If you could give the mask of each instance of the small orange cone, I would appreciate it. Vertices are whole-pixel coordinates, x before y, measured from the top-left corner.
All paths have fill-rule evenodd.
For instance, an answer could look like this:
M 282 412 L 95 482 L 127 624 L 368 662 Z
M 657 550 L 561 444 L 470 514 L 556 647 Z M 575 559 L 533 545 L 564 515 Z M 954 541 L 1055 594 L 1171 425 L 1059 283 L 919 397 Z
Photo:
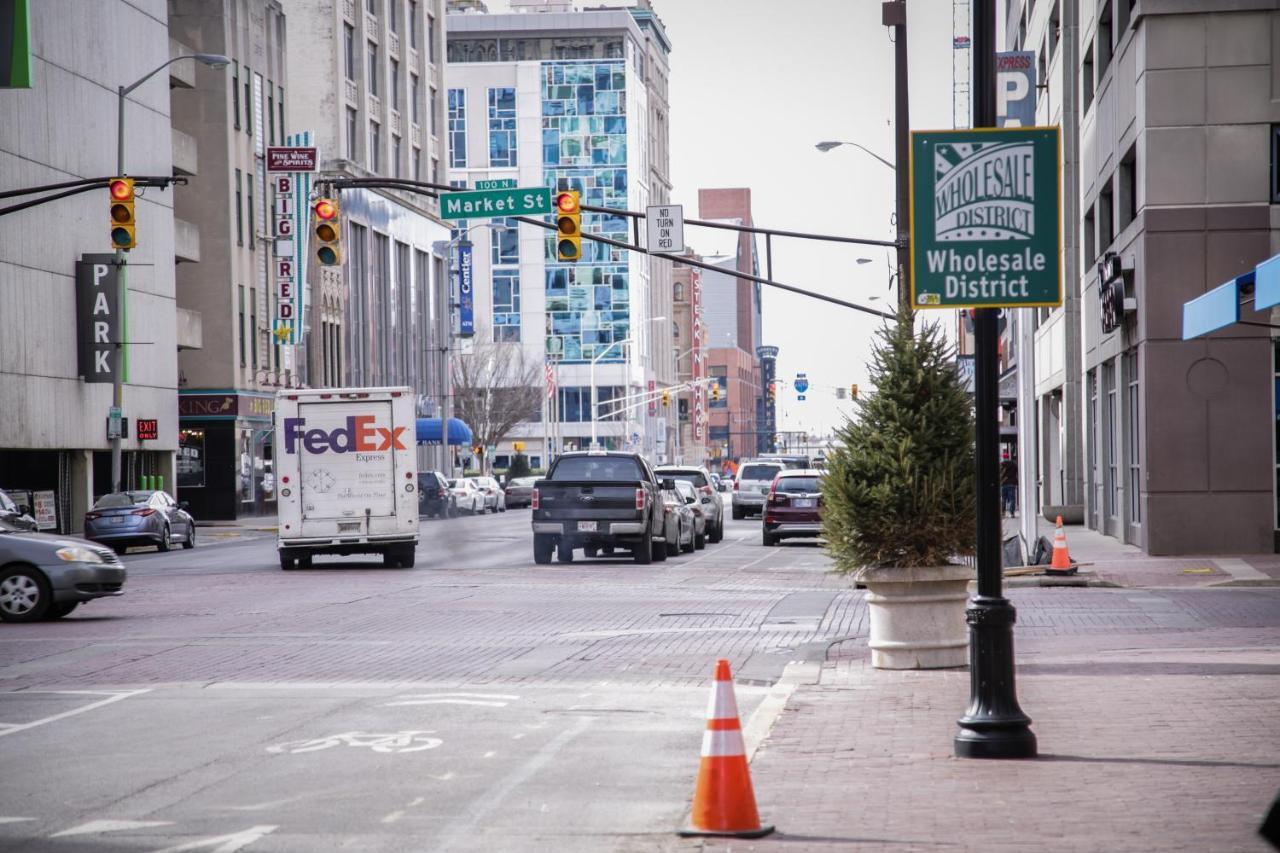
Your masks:
M 1078 569 L 1072 562 L 1068 551 L 1062 516 L 1057 516 L 1051 565 L 1046 569 L 1046 573 L 1065 574 L 1074 574 Z
M 761 825 L 754 796 L 728 661 L 720 658 L 717 664 L 702 746 L 700 767 L 693 802 L 689 828 L 680 830 L 680 836 L 726 836 L 746 838 L 759 838 L 774 831 L 774 827 Z

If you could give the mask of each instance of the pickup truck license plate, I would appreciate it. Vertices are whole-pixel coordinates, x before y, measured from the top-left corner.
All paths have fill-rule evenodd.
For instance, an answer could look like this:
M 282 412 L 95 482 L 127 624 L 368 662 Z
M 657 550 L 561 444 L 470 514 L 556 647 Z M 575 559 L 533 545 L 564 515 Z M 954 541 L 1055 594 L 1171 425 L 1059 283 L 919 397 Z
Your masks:
M 794 505 L 798 508 L 813 508 L 816 502 L 815 499 L 809 498 L 802 498 L 795 500 Z
M 583 532 L 596 532 L 598 528 L 596 521 L 579 521 L 577 524 L 578 531 Z

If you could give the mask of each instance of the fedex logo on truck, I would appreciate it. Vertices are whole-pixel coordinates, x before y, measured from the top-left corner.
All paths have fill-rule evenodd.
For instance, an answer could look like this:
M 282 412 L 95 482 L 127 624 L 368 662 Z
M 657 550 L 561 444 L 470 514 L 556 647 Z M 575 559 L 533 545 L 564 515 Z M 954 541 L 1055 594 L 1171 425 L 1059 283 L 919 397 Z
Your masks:
M 407 450 L 401 439 L 407 427 L 386 428 L 374 426 L 375 417 L 371 415 L 346 417 L 346 428 L 340 427 L 331 431 L 319 428 L 305 429 L 306 418 L 284 418 L 285 453 L 290 454 L 297 453 L 297 446 L 300 442 L 307 453 L 322 454 L 330 450 L 336 453 L 382 451 L 394 449 Z

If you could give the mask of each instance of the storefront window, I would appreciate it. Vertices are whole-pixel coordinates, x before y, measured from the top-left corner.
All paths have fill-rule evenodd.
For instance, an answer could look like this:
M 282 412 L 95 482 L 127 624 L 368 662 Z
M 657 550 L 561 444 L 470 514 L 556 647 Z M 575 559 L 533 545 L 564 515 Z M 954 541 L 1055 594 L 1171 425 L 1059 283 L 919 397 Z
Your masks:
M 205 429 L 183 428 L 179 434 L 179 445 L 176 461 L 177 489 L 205 487 Z
M 253 503 L 255 496 L 254 473 L 255 459 L 252 429 L 241 429 L 239 433 L 237 487 L 239 498 L 242 503 Z

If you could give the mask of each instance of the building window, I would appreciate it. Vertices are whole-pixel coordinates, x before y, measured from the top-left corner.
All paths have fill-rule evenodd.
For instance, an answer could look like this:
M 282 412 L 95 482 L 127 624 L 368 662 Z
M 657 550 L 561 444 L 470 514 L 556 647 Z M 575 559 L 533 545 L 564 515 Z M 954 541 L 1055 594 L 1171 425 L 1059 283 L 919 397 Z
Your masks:
M 244 105 L 244 128 L 247 135 L 253 136 L 253 103 L 251 91 L 251 85 L 252 75 L 249 68 L 246 65 L 243 85 Z
M 239 65 L 238 61 L 233 61 L 232 87 L 233 109 L 233 115 L 234 129 L 241 129 L 240 104 Z
M 400 65 L 398 61 L 394 59 L 390 61 L 390 72 L 391 82 L 390 91 L 391 105 L 392 109 L 399 109 L 400 103 Z
M 387 19 L 389 32 L 398 33 L 398 8 L 399 0 L 388 0 L 387 5 Z
M 393 368 L 392 359 L 394 355 L 392 351 L 394 298 L 391 283 L 390 236 L 374 231 L 373 236 L 373 256 L 372 260 L 374 307 L 376 314 L 374 347 L 375 363 L 374 380 L 382 384 L 389 384 Z
M 242 368 L 247 367 L 247 352 L 245 322 L 246 318 L 246 306 L 245 287 L 242 285 L 238 285 L 238 327 L 239 361 Z
M 371 171 L 376 173 L 380 171 L 380 126 L 377 122 L 371 121 L 369 127 L 369 143 L 370 149 L 368 155 L 368 166 Z
M 465 89 L 448 89 L 448 122 L 450 167 L 455 168 L 465 168 L 467 164 L 466 135 L 466 114 Z
M 401 136 L 392 134 L 392 155 L 393 161 L 392 166 L 393 176 L 397 178 L 402 177 L 401 156 Z
M 1113 55 L 1114 44 L 1112 26 L 1111 0 L 1102 0 L 1098 8 L 1098 13 L 1096 34 L 1097 78 L 1100 82 L 1107 70 Z
M 1091 44 L 1087 49 L 1081 67 L 1082 114 L 1087 113 L 1093 101 L 1094 93 L 1094 51 Z
M 418 181 L 422 180 L 421 168 L 422 164 L 421 157 L 421 149 L 414 146 L 411 150 L 412 167 L 413 175 L 413 180 Z
M 246 173 L 247 202 L 248 220 L 247 237 L 248 249 L 253 250 L 255 243 L 256 228 L 254 196 L 254 185 L 255 181 L 254 176 Z
M 377 15 L 377 0 L 366 0 L 366 9 L 369 14 L 375 16 Z
M 490 167 L 514 167 L 518 165 L 516 133 L 516 117 L 514 88 L 489 88 L 488 93 Z
M 355 31 L 353 26 L 349 24 L 344 24 L 344 70 L 346 79 L 353 82 L 356 78 L 356 71 L 357 65 Z
M 676 301 L 684 301 L 685 296 L 684 295 L 685 291 L 684 284 L 680 282 L 673 283 L 673 299 Z
M 417 49 L 419 44 L 418 39 L 419 9 L 418 0 L 409 0 L 408 10 L 409 43 L 411 48 Z
M 286 135 L 285 124 L 284 101 L 283 87 L 277 87 L 277 105 L 279 138 L 283 144 Z
M 495 342 L 517 342 L 521 340 L 520 319 L 520 285 L 518 268 L 493 269 L 493 317 Z
M 370 94 L 376 96 L 379 94 L 378 80 L 379 75 L 378 62 L 378 49 L 376 43 L 372 42 L 368 42 L 367 48 L 368 54 L 368 90 Z
M 1137 147 L 1135 142 L 1125 155 L 1121 162 L 1117 173 L 1118 177 L 1119 207 L 1118 213 L 1119 219 L 1117 231 L 1122 232 L 1135 219 L 1137 210 Z
M 591 387 L 561 387 L 558 392 L 560 421 L 571 423 L 590 423 L 591 395 Z M 596 388 L 597 413 L 601 415 L 598 419 L 602 421 L 619 420 L 617 411 L 619 404 L 614 401 L 624 396 L 625 390 L 620 386 L 601 386 Z
M 1271 129 L 1271 203 L 1280 205 L 1280 124 L 1272 124 Z
M 1105 453 L 1105 511 L 1108 518 L 1117 517 L 1119 510 L 1119 424 L 1118 395 L 1114 362 L 1107 362 L 1102 365 L 1102 373 L 1104 400 L 1103 446 Z
M 1061 34 L 1060 29 L 1061 25 L 1060 0 L 1054 0 L 1047 29 L 1048 47 L 1049 59 L 1051 61 L 1056 52 L 1060 40 Z M 1039 82 L 1043 83 L 1047 81 L 1042 78 Z
M 251 366 L 256 371 L 259 365 L 258 354 L 258 345 L 257 302 L 257 294 L 258 292 L 256 288 L 250 288 L 250 310 L 249 343 L 251 355 Z
M 348 107 L 346 111 L 347 115 L 346 154 L 346 159 L 355 162 L 357 154 L 357 145 L 358 127 L 357 112 L 355 108 Z
M 366 227 L 352 222 L 350 229 L 350 277 L 348 281 L 348 323 L 344 324 L 349 336 L 346 351 L 353 357 L 347 360 L 352 367 L 352 372 L 349 378 L 354 385 L 363 385 L 370 380 L 367 372 L 371 355 L 368 345 L 369 336 L 370 308 L 368 270 L 368 244 Z
M 1096 234 L 1095 207 L 1091 206 L 1084 216 L 1082 227 L 1083 235 L 1083 259 L 1085 267 L 1091 266 L 1096 258 Z
M 1109 177 L 1103 184 L 1099 192 L 1097 203 L 1098 222 L 1099 234 L 1098 247 L 1100 251 L 1105 251 L 1114 242 L 1116 235 L 1115 226 L 1115 214 L 1113 182 Z
M 506 218 L 497 221 L 506 226 L 506 230 L 491 229 L 491 265 L 495 267 L 505 265 L 519 264 L 518 242 L 518 220 Z
M 420 107 L 419 103 L 420 93 L 420 83 L 418 75 L 414 74 L 410 74 L 410 107 L 411 121 L 415 124 L 420 124 Z
M 433 64 L 437 62 L 436 47 L 436 24 L 434 16 L 428 14 L 427 21 L 427 39 L 428 61 Z
M 266 88 L 268 94 L 267 99 L 267 114 L 269 130 L 268 136 L 268 140 L 270 144 L 274 145 L 276 141 L 275 137 L 276 131 L 275 114 L 274 89 L 273 84 L 268 80 Z
M 239 169 L 235 169 L 235 204 L 236 226 L 236 238 L 238 246 L 244 246 L 243 233 L 242 190 L 242 171 Z
M 1129 507 L 1129 520 L 1131 524 L 1140 524 L 1142 519 L 1141 508 L 1141 478 L 1140 455 L 1141 448 L 1139 386 L 1136 350 L 1125 354 L 1124 358 L 1125 374 L 1127 382 L 1127 440 Z
M 434 136 L 438 136 L 438 121 L 437 117 L 438 107 L 438 90 L 434 87 L 429 87 L 428 113 L 429 131 L 430 135 Z

